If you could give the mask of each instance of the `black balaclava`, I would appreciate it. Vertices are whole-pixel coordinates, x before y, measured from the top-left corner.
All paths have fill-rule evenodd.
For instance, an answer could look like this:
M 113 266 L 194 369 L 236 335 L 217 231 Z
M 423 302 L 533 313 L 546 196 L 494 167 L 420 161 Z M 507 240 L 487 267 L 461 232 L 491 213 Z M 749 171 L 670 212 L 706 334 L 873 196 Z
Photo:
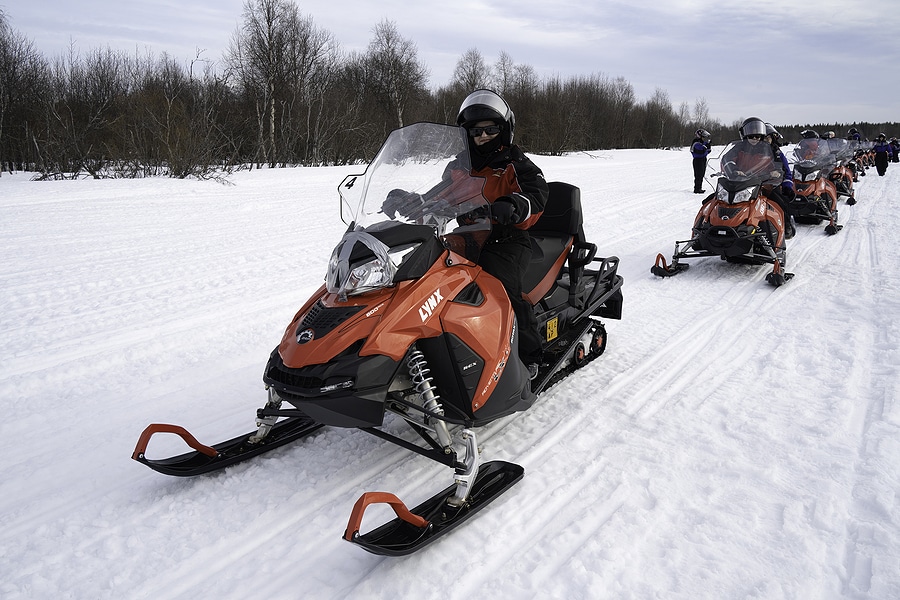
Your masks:
M 485 167 L 496 152 L 502 147 L 505 136 L 506 123 L 497 123 L 495 120 L 494 123 L 500 125 L 504 130 L 492 140 L 480 146 L 476 145 L 474 138 L 469 137 L 469 145 L 473 170 L 479 170 Z

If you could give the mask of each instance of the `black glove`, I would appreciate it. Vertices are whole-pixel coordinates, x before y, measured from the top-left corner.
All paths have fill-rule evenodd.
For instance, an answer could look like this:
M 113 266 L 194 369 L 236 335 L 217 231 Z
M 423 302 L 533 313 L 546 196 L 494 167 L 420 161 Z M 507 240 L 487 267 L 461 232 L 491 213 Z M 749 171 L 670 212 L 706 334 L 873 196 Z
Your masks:
M 398 212 L 402 216 L 408 216 L 414 209 L 419 207 L 423 202 L 421 195 L 416 193 L 410 192 L 400 189 L 393 189 L 388 194 L 382 206 L 382 212 L 393 220 Z
M 781 189 L 782 193 L 787 200 L 791 201 L 795 199 L 796 195 L 795 191 L 793 187 L 793 184 L 789 185 L 782 184 Z
M 518 217 L 515 206 L 512 201 L 502 196 L 492 203 L 491 208 L 491 212 L 494 220 L 497 224 L 506 225 L 518 223 Z

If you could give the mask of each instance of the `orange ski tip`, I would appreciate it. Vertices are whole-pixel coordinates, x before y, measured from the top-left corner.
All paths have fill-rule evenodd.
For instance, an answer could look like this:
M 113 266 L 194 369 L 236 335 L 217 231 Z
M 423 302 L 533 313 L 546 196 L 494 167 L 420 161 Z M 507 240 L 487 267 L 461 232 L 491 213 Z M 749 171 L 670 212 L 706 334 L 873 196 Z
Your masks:
M 656 258 L 655 266 L 661 268 L 666 271 L 669 271 L 669 267 L 663 254 L 659 253 Z
M 136 460 L 143 456 L 150 439 L 155 433 L 172 433 L 177 435 L 183 439 L 191 448 L 207 456 L 214 457 L 218 455 L 218 451 L 211 447 L 202 444 L 191 434 L 187 430 L 180 426 L 168 424 L 150 424 L 142 433 L 136 445 L 132 458 Z
M 394 494 L 387 492 L 366 492 L 359 497 L 354 506 L 343 537 L 348 541 L 352 541 L 359 532 L 364 512 L 370 504 L 385 503 L 389 505 L 400 519 L 420 528 L 426 528 L 430 522 L 418 515 L 411 513 L 403 502 Z

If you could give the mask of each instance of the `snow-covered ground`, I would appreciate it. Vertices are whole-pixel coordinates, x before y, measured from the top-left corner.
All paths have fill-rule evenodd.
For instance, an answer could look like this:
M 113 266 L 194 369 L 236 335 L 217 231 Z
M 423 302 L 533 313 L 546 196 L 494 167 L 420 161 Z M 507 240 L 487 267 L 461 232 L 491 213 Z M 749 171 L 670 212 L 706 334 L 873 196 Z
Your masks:
M 478 430 L 485 460 L 504 459 L 524 465 L 525 478 L 467 524 L 412 557 L 376 557 L 341 539 L 353 503 L 363 491 L 392 491 L 411 507 L 450 484 L 449 470 L 357 430 L 324 429 L 305 441 L 209 476 L 186 480 L 159 475 L 129 458 L 141 431 L 151 422 L 179 423 L 208 445 L 254 429 L 255 410 L 266 400 L 260 374 L 293 313 L 323 280 L 327 258 L 342 232 L 335 187 L 355 168 L 305 168 L 240 172 L 228 184 L 172 180 L 31 182 L 26 174 L 0 176 L 0 598 L 141 598 L 382 598 L 891 599 L 900 598 L 900 225 L 897 164 L 882 178 L 873 169 L 857 183 L 857 206 L 840 205 L 844 230 L 829 238 L 821 226 L 801 225 L 788 247 L 788 269 L 797 276 L 778 290 L 763 281 L 768 269 L 702 259 L 680 276 L 661 280 L 648 272 L 658 251 L 670 258 L 675 240 L 687 237 L 700 197 L 691 193 L 691 160 L 686 151 L 629 150 L 534 158 L 549 178 L 581 186 L 588 234 L 603 256 L 618 255 L 625 280 L 623 320 L 610 322 L 607 354 L 545 394 L 531 410 Z M 186 450 L 175 436 L 157 435 L 147 454 L 159 457 Z M 367 512 L 364 531 L 392 515 L 377 505 Z

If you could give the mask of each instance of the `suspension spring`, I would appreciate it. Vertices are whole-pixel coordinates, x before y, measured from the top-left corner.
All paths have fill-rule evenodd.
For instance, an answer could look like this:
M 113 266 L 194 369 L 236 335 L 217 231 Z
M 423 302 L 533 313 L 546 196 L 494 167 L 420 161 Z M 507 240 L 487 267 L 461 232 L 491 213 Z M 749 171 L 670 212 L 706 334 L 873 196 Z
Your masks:
M 407 369 L 424 408 L 435 415 L 443 416 L 444 412 L 439 400 L 439 395 L 435 393 L 437 388 L 433 384 L 433 378 L 428 377 L 430 370 L 426 359 L 423 353 L 417 349 L 413 349 L 407 360 Z M 437 419 L 435 430 L 442 446 L 446 449 L 450 447 L 452 443 L 445 421 Z
M 427 361 L 422 352 L 416 349 L 410 355 L 407 361 L 408 370 L 416 391 L 424 407 L 428 410 L 442 415 L 443 411 L 438 401 L 440 396 L 435 393 L 436 388 L 433 384 L 433 378 L 427 376 L 430 372 Z

